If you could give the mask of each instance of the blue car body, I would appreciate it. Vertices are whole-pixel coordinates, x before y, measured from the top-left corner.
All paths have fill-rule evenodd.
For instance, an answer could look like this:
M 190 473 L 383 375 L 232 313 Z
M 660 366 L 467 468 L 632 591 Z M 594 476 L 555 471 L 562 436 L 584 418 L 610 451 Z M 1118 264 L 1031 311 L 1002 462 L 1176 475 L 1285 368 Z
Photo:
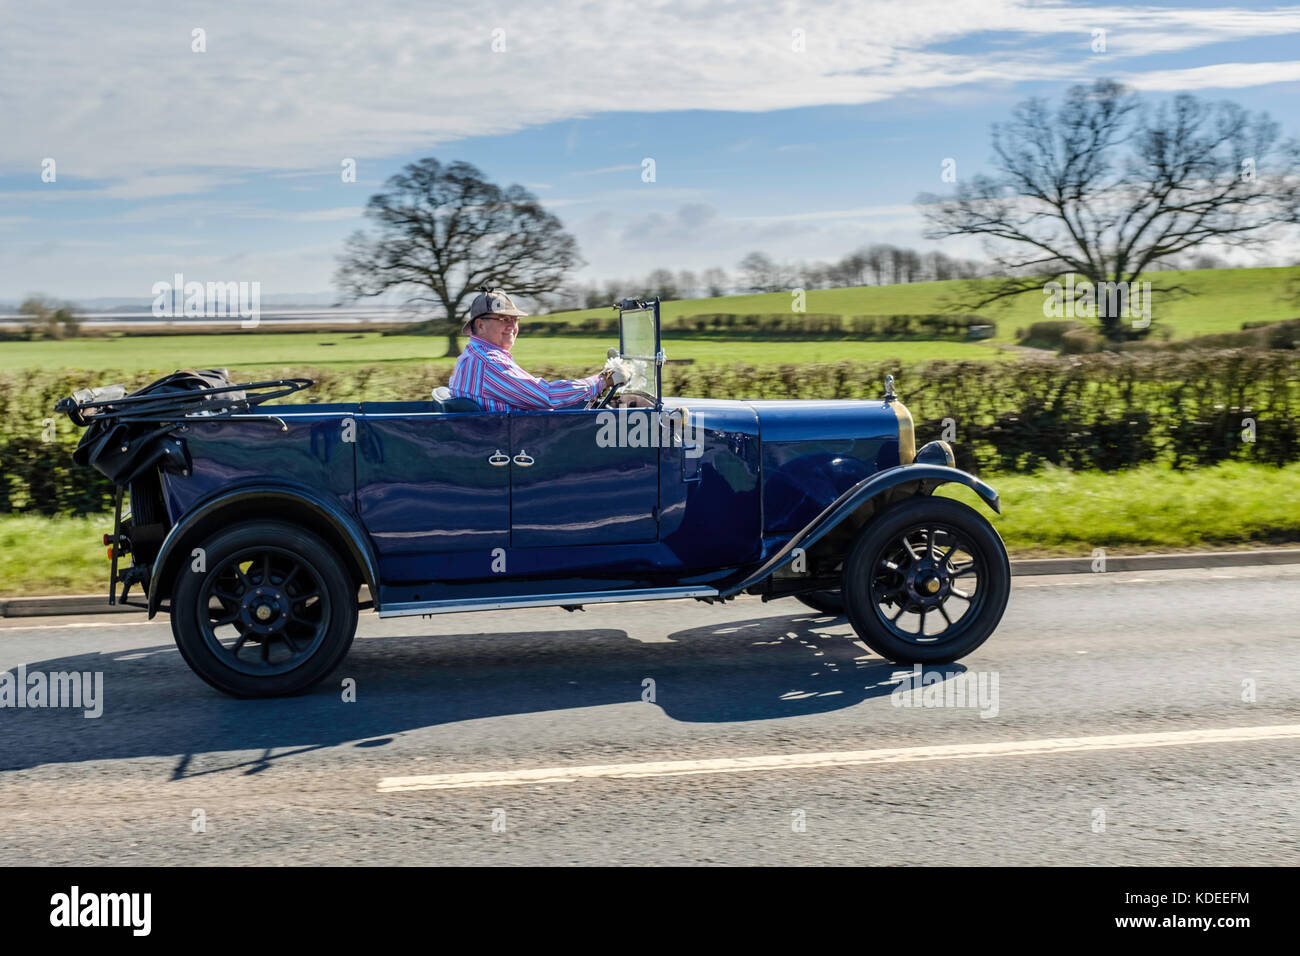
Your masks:
M 131 554 L 133 565 L 113 572 L 123 600 L 134 582 L 145 588 L 150 615 L 174 609 L 174 590 L 207 539 L 244 521 L 273 520 L 305 528 L 332 548 L 381 617 L 486 609 L 670 598 L 725 599 L 747 591 L 769 597 L 837 592 L 848 550 L 876 513 L 948 482 L 964 483 L 997 511 L 998 495 L 980 480 L 952 467 L 952 450 L 940 442 L 915 451 L 911 416 L 889 387 L 881 400 L 726 400 L 661 397 L 658 303 L 624 303 L 625 311 L 653 322 L 653 346 L 643 328 L 636 336 L 646 344 L 629 351 L 625 326 L 622 355 L 641 360 L 642 407 L 486 412 L 445 400 L 286 405 L 232 404 L 216 413 L 177 413 L 149 434 L 171 443 L 127 480 L 134 508 L 112 537 L 121 555 Z M 149 494 L 158 500 L 144 521 L 140 509 Z
M 162 485 L 170 531 L 155 572 L 165 581 L 172 561 L 209 527 L 256 514 L 290 514 L 333 528 L 332 538 L 346 545 L 382 616 L 509 606 L 585 603 L 619 597 L 726 596 L 760 584 L 790 542 L 833 530 L 837 502 L 847 518 L 853 507 L 900 485 L 956 481 L 971 486 L 996 508 L 997 495 L 980 480 L 956 469 L 904 461 L 899 422 L 907 413 L 897 401 L 771 401 L 667 400 L 662 411 L 685 408 L 696 422 L 701 455 L 686 446 L 598 447 L 595 437 L 603 422 L 659 434 L 656 409 L 445 413 L 427 401 L 285 406 L 274 414 L 237 415 L 189 424 L 184 440 L 192 464 L 187 473 L 163 472 Z M 149 610 L 157 611 L 166 588 L 150 587 Z M 503 467 L 488 463 L 498 452 L 511 460 Z M 534 460 L 525 468 L 515 462 L 522 454 Z

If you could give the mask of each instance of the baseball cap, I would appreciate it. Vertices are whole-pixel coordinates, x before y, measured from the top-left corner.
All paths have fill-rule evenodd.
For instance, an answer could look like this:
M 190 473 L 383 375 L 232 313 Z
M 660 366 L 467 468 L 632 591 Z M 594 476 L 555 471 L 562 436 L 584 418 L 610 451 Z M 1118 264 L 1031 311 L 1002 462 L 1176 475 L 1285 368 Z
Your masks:
M 462 334 L 468 334 L 471 330 L 471 324 L 474 319 L 488 314 L 525 316 L 529 314 L 517 308 L 507 293 L 499 289 L 482 291 L 475 298 L 470 307 L 469 316 L 462 328 Z

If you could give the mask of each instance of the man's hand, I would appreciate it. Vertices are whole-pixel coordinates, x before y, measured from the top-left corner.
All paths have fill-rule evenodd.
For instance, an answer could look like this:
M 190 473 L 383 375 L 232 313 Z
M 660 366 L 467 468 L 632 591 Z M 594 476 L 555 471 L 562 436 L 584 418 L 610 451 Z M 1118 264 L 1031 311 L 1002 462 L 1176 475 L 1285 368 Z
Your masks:
M 632 368 L 623 360 L 616 357 L 611 357 L 607 361 L 602 375 L 608 386 L 621 387 L 627 384 L 632 376 Z

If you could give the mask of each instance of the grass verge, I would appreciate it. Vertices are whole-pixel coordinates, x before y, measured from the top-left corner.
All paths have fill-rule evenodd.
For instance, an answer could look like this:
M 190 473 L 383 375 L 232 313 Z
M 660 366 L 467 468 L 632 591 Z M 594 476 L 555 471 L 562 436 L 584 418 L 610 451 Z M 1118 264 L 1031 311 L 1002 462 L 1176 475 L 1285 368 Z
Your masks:
M 37 515 L 7 515 L 0 518 L 0 594 L 7 597 L 106 592 L 110 566 L 100 536 L 113 530 L 112 514 L 86 516 L 48 518 Z
M 1208 468 L 1178 472 L 1156 465 L 1111 474 L 1050 469 L 1033 475 L 1001 475 L 986 479 L 1001 495 L 1003 514 L 990 516 L 1014 557 L 1087 556 L 1096 547 L 1128 554 L 1156 551 L 1241 548 L 1300 542 L 1300 464 L 1282 468 L 1233 461 Z M 985 509 L 971 490 L 950 484 L 939 492 Z

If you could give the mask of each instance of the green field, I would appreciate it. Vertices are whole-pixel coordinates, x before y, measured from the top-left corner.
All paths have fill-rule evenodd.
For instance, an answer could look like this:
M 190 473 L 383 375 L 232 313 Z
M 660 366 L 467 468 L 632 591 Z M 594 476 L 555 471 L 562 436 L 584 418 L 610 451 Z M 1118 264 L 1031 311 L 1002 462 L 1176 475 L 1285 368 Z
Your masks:
M 1035 475 L 992 475 L 987 479 L 1002 497 L 1003 514 L 991 518 L 1011 550 L 1023 556 L 1086 555 L 1098 547 L 1128 553 L 1300 542 L 1300 464 L 1279 468 L 1231 461 L 1211 467 L 1179 472 L 1155 465 L 1113 473 L 1073 472 L 1050 468 Z M 964 486 L 946 485 L 939 492 L 984 509 L 975 494 Z
M 1161 272 L 1148 276 L 1153 285 L 1153 324 L 1167 325 L 1175 338 L 1239 330 L 1244 321 L 1277 321 L 1300 316 L 1300 266 L 1295 267 Z M 947 305 L 966 285 L 961 281 L 950 281 L 809 291 L 806 299 L 807 312 L 848 315 L 865 314 L 924 314 L 948 311 Z M 661 312 L 667 318 L 713 312 L 750 313 L 786 312 L 790 309 L 791 295 L 786 292 L 667 302 Z M 984 308 L 979 312 L 998 324 L 997 342 L 1014 343 L 1016 330 L 1043 319 L 1043 293 L 1033 292 Z M 1184 285 L 1196 295 L 1165 299 L 1155 290 L 1159 283 Z M 566 319 L 612 314 L 609 309 L 564 313 Z M 978 280 L 982 287 L 990 280 Z
M 101 338 L 54 341 L 0 343 L 0 370 L 40 367 L 139 369 L 168 370 L 187 367 L 341 366 L 368 363 L 429 363 L 450 368 L 454 360 L 445 358 L 446 337 L 412 336 L 382 336 L 378 333 L 292 333 L 248 331 L 219 334 Z M 678 341 L 666 336 L 663 348 L 670 359 L 692 359 L 700 363 L 811 363 L 843 360 L 874 361 L 892 359 L 909 362 L 943 359 L 1013 357 L 992 344 L 949 341 L 862 342 L 847 341 L 762 342 L 685 339 Z M 617 336 L 528 336 L 525 327 L 512 352 L 525 368 L 535 365 L 590 367 L 594 371 L 604 364 L 607 347 L 617 344 Z
M 147 369 L 165 370 L 197 366 L 345 365 L 381 362 L 406 363 L 442 360 L 446 340 L 440 336 L 383 336 L 376 332 L 290 333 L 259 329 L 216 334 L 73 339 L 64 341 L 0 342 L 0 370 L 36 367 Z M 990 342 L 932 341 L 752 341 L 665 335 L 664 348 L 670 359 L 692 359 L 700 363 L 811 363 L 846 359 L 855 361 L 1012 358 L 1018 353 L 1001 349 L 1015 340 L 1015 331 L 1043 318 L 1041 293 L 1034 292 L 1004 304 L 989 307 L 981 312 L 998 325 L 998 336 Z M 1166 327 L 1175 338 L 1238 330 L 1244 321 L 1276 321 L 1300 315 L 1300 267 L 1264 269 L 1210 270 L 1155 274 L 1154 281 L 1181 282 L 1199 294 L 1165 302 L 1154 296 L 1155 324 Z M 846 315 L 919 314 L 943 312 L 964 283 L 934 282 L 891 286 L 809 291 L 806 311 Z M 594 336 L 528 336 L 528 322 L 547 322 L 546 316 L 526 320 L 514 351 L 523 365 L 599 366 L 613 338 Z M 665 318 L 710 313 L 777 313 L 791 308 L 788 292 L 666 302 L 663 307 Z M 613 315 L 606 309 L 562 314 L 565 319 Z
M 1300 464 L 1280 469 L 1238 462 L 1182 473 L 1152 466 L 1112 475 L 1051 470 L 1037 475 L 988 476 L 988 480 L 1001 495 L 1004 514 L 994 517 L 967 488 L 950 485 L 940 492 L 971 504 L 992 518 L 1013 556 L 1088 556 L 1098 546 L 1113 555 L 1157 551 L 1253 546 L 1300 542 Z M 8 596 L 62 593 L 89 593 L 105 589 L 109 565 L 99 538 L 112 527 L 111 515 L 80 518 L 0 517 L 0 594 Z

